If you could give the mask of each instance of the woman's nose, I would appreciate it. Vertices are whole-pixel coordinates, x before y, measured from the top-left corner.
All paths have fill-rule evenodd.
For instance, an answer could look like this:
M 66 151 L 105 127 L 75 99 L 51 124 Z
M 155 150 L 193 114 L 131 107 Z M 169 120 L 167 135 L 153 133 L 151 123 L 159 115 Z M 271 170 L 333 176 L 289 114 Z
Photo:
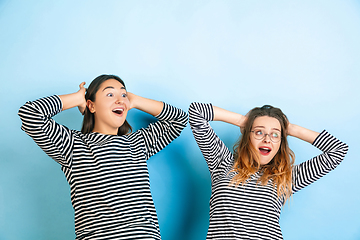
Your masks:
M 269 134 L 265 134 L 265 135 L 263 139 L 264 142 L 270 142 L 271 138 L 270 140 L 270 135 Z

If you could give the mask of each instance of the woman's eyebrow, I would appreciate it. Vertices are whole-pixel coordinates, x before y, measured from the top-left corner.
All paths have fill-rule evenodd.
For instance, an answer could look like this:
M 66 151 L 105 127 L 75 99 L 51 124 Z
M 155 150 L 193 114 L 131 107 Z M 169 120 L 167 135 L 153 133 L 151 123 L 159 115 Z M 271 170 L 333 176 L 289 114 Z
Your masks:
M 260 128 L 265 129 L 265 127 L 263 126 L 255 126 L 252 128 L 256 129 L 254 128 Z M 282 131 L 277 128 L 272 128 L 272 130 L 275 130 L 280 132 Z
M 105 91 L 107 89 L 114 89 L 114 87 L 112 86 L 108 86 L 106 87 L 101 91 Z
M 116 89 L 112 86 L 108 86 L 106 87 L 101 91 L 105 91 L 107 89 Z M 126 90 L 125 87 L 121 87 L 120 89 L 122 89 Z

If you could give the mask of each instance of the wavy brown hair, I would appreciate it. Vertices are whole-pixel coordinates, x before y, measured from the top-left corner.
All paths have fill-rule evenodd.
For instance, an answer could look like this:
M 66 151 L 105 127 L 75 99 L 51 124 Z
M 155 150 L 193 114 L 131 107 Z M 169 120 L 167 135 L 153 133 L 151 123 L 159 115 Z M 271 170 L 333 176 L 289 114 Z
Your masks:
M 251 175 L 259 171 L 261 172 L 261 176 L 258 181 L 263 185 L 266 185 L 272 179 L 274 188 L 276 188 L 278 196 L 284 198 L 284 202 L 289 199 L 292 193 L 292 169 L 294 165 L 295 156 L 293 152 L 289 147 L 287 139 L 287 129 L 289 121 L 284 113 L 278 108 L 269 105 L 265 105 L 262 107 L 257 107 L 251 110 L 247 115 L 247 120 L 244 128 L 241 129 L 242 135 L 233 147 L 234 153 L 234 162 L 233 171 L 237 173 L 232 179 L 231 183 L 237 185 L 242 184 L 244 185 Z M 257 150 L 251 143 L 250 136 L 253 124 L 256 118 L 263 116 L 273 117 L 279 121 L 281 126 L 281 141 L 279 150 L 271 161 L 265 165 L 260 165 L 260 156 Z
M 85 96 L 85 101 L 90 100 L 94 102 L 95 102 L 95 98 L 96 94 L 99 89 L 101 84 L 107 80 L 112 79 L 114 79 L 120 82 L 125 88 L 126 90 L 126 86 L 121 78 L 115 75 L 105 75 L 105 74 L 97 77 L 92 81 L 87 89 Z M 87 106 L 84 113 L 84 115 L 83 122 L 81 132 L 84 134 L 92 132 L 94 128 L 95 124 L 95 120 L 94 113 L 91 113 Z M 129 123 L 125 120 L 125 121 L 122 126 L 119 127 L 117 135 L 121 136 L 126 134 L 130 132 L 132 132 L 132 128 Z

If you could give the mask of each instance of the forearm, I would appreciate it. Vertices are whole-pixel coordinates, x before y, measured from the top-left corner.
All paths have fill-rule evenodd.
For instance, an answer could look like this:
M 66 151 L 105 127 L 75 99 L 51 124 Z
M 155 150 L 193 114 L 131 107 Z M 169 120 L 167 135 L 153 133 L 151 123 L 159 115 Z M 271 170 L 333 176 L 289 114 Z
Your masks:
M 83 104 L 84 102 L 84 96 L 82 96 L 76 92 L 76 93 L 67 94 L 63 95 L 59 95 L 60 98 L 62 102 L 62 110 L 66 110 L 75 107 L 77 107 Z
M 298 138 L 311 144 L 313 144 L 313 143 L 318 135 L 319 135 L 319 133 L 305 128 L 294 124 L 289 123 L 288 130 L 288 135 Z
M 80 112 L 83 113 L 84 113 L 86 106 L 85 94 L 86 90 L 84 86 L 86 82 L 82 82 L 79 86 L 80 89 L 77 92 L 69 94 L 61 95 L 58 96 L 60 97 L 62 104 L 62 110 L 66 110 L 74 107 L 78 107 Z
M 214 113 L 214 117 L 213 121 L 221 121 L 225 122 L 241 127 L 243 127 L 245 123 L 246 119 L 246 117 L 238 113 L 233 112 L 223 109 L 219 107 L 213 106 Z
M 162 102 L 155 100 L 142 97 L 129 92 L 127 93 L 130 101 L 130 109 L 133 108 L 135 108 L 150 114 L 154 116 L 156 116 L 161 113 L 162 110 L 164 106 L 163 102 Z

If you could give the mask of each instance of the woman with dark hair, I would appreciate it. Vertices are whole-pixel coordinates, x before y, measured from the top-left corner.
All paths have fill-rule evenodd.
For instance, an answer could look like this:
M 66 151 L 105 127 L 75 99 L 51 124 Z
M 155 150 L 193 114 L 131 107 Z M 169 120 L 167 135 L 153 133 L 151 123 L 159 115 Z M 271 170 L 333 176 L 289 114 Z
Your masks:
M 267 105 L 260 108 L 254 108 L 245 116 L 209 104 L 199 103 L 191 103 L 189 110 L 189 122 L 198 145 L 207 163 L 210 172 L 212 187 L 210 202 L 210 218 L 207 239 L 283 239 L 279 223 L 281 208 L 290 197 L 294 193 L 314 182 L 335 168 L 343 159 L 348 150 L 348 146 L 331 135 L 325 130 L 320 133 L 289 123 L 287 118 L 280 109 Z M 294 153 L 290 150 L 287 140 L 288 135 L 295 137 L 310 143 L 322 151 L 322 154 L 300 164 L 294 165 Z M 234 146 L 234 155 L 230 151 L 214 132 L 209 123 L 211 121 L 223 121 L 240 127 L 242 135 Z
M 180 135 L 187 122 L 187 114 L 182 110 L 165 103 L 141 97 L 127 91 L 124 83 L 119 77 L 112 75 L 101 75 L 93 80 L 88 89 L 84 88 L 84 82 L 80 84 L 80 91 L 71 94 L 46 97 L 27 103 L 20 108 L 19 115 L 22 121 L 22 129 L 51 157 L 60 164 L 70 186 L 72 204 L 75 212 L 75 227 L 76 239 L 161 239 L 157 216 L 150 190 L 149 175 L 146 161 Z M 66 127 L 55 122 L 52 117 L 62 111 L 76 106 L 84 116 L 82 131 L 70 130 Z M 126 120 L 127 113 L 133 107 L 155 116 L 158 120 L 147 127 L 131 133 L 132 129 Z
M 95 102 L 96 93 L 97 93 L 102 83 L 110 79 L 118 81 L 122 86 L 121 87 L 125 93 L 126 95 L 126 91 L 125 84 L 118 76 L 114 75 L 100 75 L 92 81 L 87 90 L 85 96 L 86 104 L 93 104 L 93 102 Z M 84 114 L 83 125 L 81 131 L 83 134 L 92 132 L 95 124 L 95 113 L 94 113 L 89 110 L 90 109 L 85 107 L 83 102 L 83 105 L 78 109 Z M 124 122 L 118 129 L 118 131 L 117 135 L 123 135 L 128 133 L 132 131 L 132 129 L 126 119 L 126 115 L 125 115 Z M 127 110 L 123 113 L 127 115 Z M 127 95 L 131 95 L 131 93 L 127 93 Z

